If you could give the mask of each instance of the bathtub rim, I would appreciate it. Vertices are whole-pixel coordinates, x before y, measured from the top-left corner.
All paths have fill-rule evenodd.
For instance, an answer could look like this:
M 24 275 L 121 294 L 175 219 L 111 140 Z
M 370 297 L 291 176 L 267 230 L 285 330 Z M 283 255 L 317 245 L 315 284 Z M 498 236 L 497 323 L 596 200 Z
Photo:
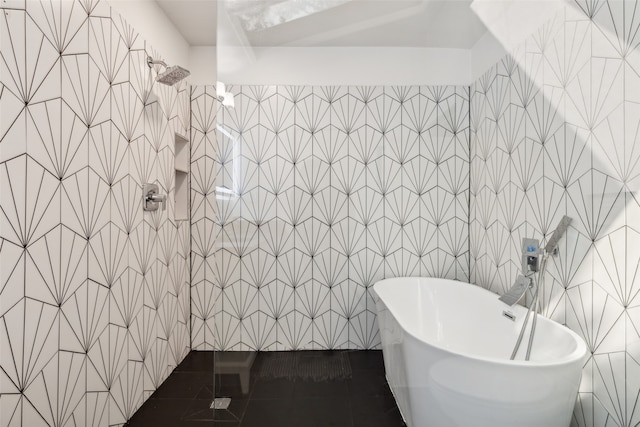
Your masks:
M 542 314 L 538 314 L 538 321 L 554 322 L 556 327 L 562 327 L 574 340 L 576 347 L 572 352 L 563 357 L 547 361 L 536 361 L 512 360 L 505 358 L 482 357 L 470 354 L 453 351 L 431 342 L 428 342 L 416 336 L 395 314 L 388 306 L 380 296 L 376 288 L 379 284 L 406 279 L 411 280 L 434 280 L 454 283 L 458 285 L 464 285 L 473 286 L 487 293 L 494 295 L 498 298 L 498 294 L 480 286 L 465 282 L 449 279 L 414 276 L 408 276 L 406 277 L 400 277 L 383 279 L 378 281 L 371 287 L 375 301 L 380 300 L 393 315 L 396 322 L 401 325 L 403 331 L 416 341 L 423 343 L 452 356 L 458 357 L 462 357 L 486 363 L 511 366 L 516 367 L 529 368 L 571 365 L 579 361 L 583 365 L 588 355 L 588 348 L 585 341 L 576 332 L 561 324 L 548 318 Z M 526 307 L 511 307 L 523 312 L 526 313 Z

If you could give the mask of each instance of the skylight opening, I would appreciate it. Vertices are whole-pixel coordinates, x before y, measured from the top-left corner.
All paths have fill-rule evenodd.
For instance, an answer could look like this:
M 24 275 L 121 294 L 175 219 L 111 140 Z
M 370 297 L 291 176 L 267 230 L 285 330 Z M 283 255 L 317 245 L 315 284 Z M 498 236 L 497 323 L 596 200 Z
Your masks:
M 349 3 L 354 0 L 286 0 L 282 1 L 259 2 L 229 1 L 227 4 L 229 12 L 238 19 L 243 28 L 247 32 L 255 32 L 271 28 L 302 18 L 334 8 Z

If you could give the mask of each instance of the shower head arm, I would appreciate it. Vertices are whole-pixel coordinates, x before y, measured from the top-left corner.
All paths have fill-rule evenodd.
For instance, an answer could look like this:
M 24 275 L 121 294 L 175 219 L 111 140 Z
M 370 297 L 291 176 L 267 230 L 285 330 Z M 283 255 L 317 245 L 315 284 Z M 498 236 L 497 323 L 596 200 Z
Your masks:
M 155 60 L 150 56 L 148 56 L 147 59 L 147 63 L 150 68 L 154 65 L 160 65 L 166 68 L 168 68 L 167 64 L 164 61 L 160 60 Z

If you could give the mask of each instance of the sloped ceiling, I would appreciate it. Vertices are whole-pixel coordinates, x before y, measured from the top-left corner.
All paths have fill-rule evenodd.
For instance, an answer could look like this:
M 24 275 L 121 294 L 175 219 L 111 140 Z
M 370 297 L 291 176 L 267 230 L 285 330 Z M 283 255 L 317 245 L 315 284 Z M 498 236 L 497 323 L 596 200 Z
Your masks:
M 222 29 L 217 24 L 219 17 L 227 18 L 236 33 L 241 33 L 241 39 L 251 46 L 269 47 L 282 46 L 313 47 L 378 47 L 417 47 L 470 49 L 487 30 L 470 8 L 471 0 L 243 0 L 155 0 L 191 46 L 214 46 L 218 40 L 224 39 L 218 33 Z M 308 14 L 300 13 L 301 4 L 307 8 Z

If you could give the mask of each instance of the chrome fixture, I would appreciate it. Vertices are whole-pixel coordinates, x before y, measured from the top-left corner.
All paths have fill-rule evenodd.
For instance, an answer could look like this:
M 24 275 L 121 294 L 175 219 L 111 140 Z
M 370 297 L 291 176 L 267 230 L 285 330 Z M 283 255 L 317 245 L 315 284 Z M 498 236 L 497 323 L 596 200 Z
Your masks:
M 516 280 L 513 286 L 504 294 L 500 296 L 499 300 L 510 306 L 512 306 L 519 302 L 525 294 L 527 290 L 533 287 L 532 279 L 530 277 L 526 277 L 522 275 L 519 275 Z
M 526 276 L 538 271 L 539 265 L 540 245 L 537 239 L 524 238 L 522 245 L 522 274 Z
M 561 220 L 548 242 L 545 248 L 545 252 L 549 254 L 556 255 L 557 253 L 557 246 L 560 239 L 565 233 L 572 220 L 571 218 L 565 215 Z
M 526 292 L 527 289 L 532 290 L 533 296 L 512 353 L 510 359 L 514 360 L 523 339 L 530 315 L 533 310 L 533 317 L 525 359 L 529 361 L 536 327 L 537 317 L 539 309 L 539 295 L 541 287 L 544 293 L 544 282 L 547 264 L 549 255 L 557 255 L 557 246 L 559 241 L 565 233 L 572 219 L 565 215 L 561 220 L 548 242 L 543 251 L 538 248 L 538 241 L 534 239 L 523 239 L 523 268 L 524 276 L 520 275 L 517 279 L 515 284 L 503 295 L 499 299 L 508 305 L 512 306 L 519 301 Z M 541 251 L 542 253 L 541 259 L 538 265 L 538 258 Z M 536 281 L 535 273 L 539 273 Z
M 166 203 L 167 195 L 160 195 L 158 192 L 159 188 L 157 184 L 144 184 L 143 189 L 143 211 L 157 211 L 161 203 L 162 207 L 162 211 L 166 209 Z
M 151 56 L 147 56 L 147 63 L 150 68 L 154 65 L 160 65 L 166 68 L 163 73 L 159 73 L 156 79 L 157 82 L 167 85 L 172 86 L 190 75 L 189 71 L 179 66 L 173 66 L 169 67 L 164 61 L 160 60 L 154 60 Z
M 516 320 L 516 316 L 512 312 L 504 310 L 503 311 L 502 315 L 512 321 L 514 321 Z

